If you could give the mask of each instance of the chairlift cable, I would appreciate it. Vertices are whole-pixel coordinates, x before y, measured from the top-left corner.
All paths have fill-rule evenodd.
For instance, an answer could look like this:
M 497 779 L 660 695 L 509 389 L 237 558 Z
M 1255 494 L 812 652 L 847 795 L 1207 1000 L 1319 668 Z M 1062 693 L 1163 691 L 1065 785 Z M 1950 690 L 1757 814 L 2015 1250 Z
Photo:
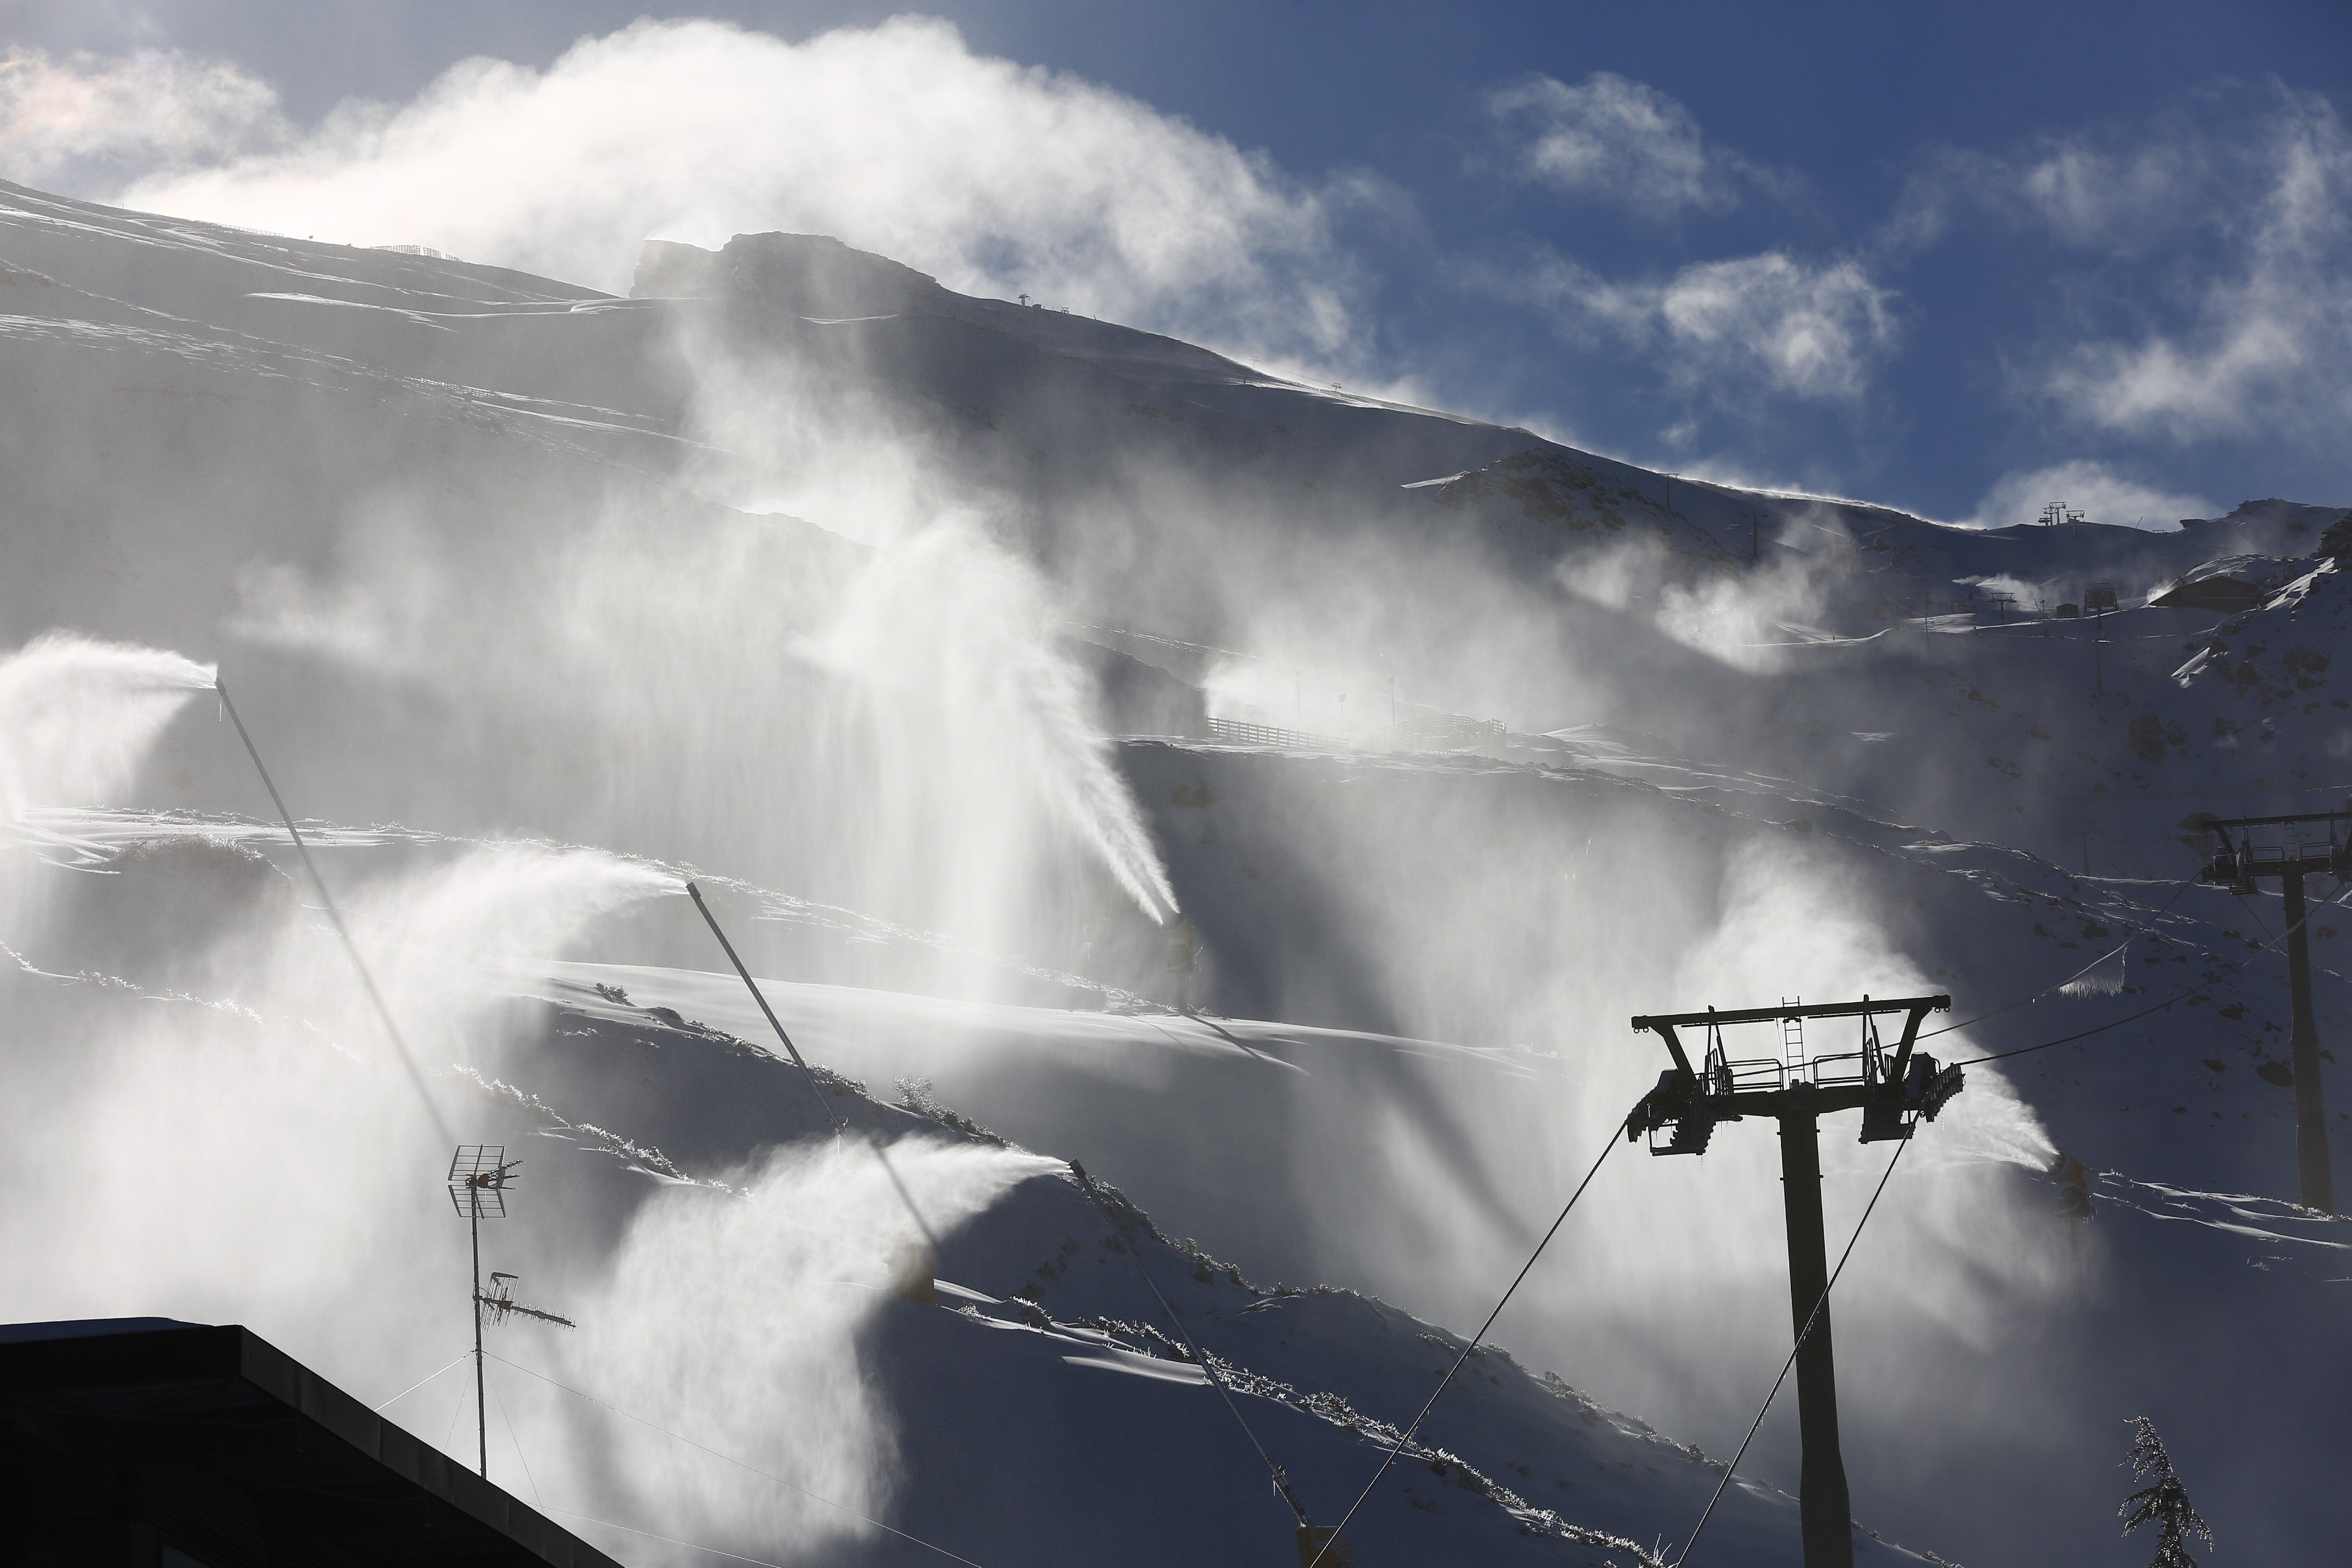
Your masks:
M 2206 988 L 2203 984 L 2193 984 L 2149 1006 L 2090 1028 L 2041 1043 L 1954 1062 L 1951 1066 L 1961 1067 L 1994 1061 L 2032 1053 L 2100 1034 L 2168 1008 Z M 2347 881 L 2336 894 L 2307 907 L 2302 924 L 2307 924 L 2315 910 L 2336 906 L 2352 889 L 2352 881 Z M 2256 952 L 2267 952 L 2297 928 L 2290 927 L 2257 947 Z M 2221 967 L 2224 972 L 2242 971 L 2246 965 L 2246 959 L 2229 960 Z
M 1295 1514 L 1302 1529 L 1312 1529 L 1312 1521 L 1288 1484 L 1285 1469 L 1274 1462 L 1242 1413 L 1222 1373 L 1193 1339 L 1182 1321 L 1145 1268 L 1132 1222 L 1113 1210 L 1093 1180 L 1075 1160 L 1069 1164 L 1081 1187 L 1115 1227 L 1139 1275 L 1177 1331 L 1188 1350 L 1223 1399 L 1224 1403 L 1270 1474 L 1276 1490 Z
M 2095 958 L 2073 973 L 2035 993 L 1967 1020 L 1925 1032 L 1918 1037 L 1922 1040 L 1968 1027 L 2038 1001 L 2073 983 L 2128 947 L 2132 937 L 2127 936 L 2125 942 Z M 2194 882 L 2183 880 L 2176 888 L 2172 896 L 2148 917 L 2151 923 L 2164 914 Z
M 1681 1553 L 1677 1555 L 1671 1568 L 1683 1568 L 1770 1407 L 1783 1385 L 1803 1343 L 1826 1307 L 1827 1300 L 1904 1152 L 1912 1140 L 1907 1137 L 1899 1142 L 1822 1294 L 1797 1336 L 1778 1376 L 1738 1450 L 1725 1468 L 1716 1489 Z
M 1437 1401 L 1480 1344 L 1595 1177 L 1615 1146 L 1625 1123 L 1622 1119 L 1610 1131 L 1596 1160 L 1474 1337 L 1465 1346 L 1412 1422 L 1384 1458 L 1382 1463 L 1335 1529 L 1332 1539 L 1337 1539 L 1371 1494 L 1392 1464 L 1412 1441 Z M 1305 1568 L 1319 1568 L 1329 1549 L 1329 1542 L 1323 1542 Z
M 629 1420 L 635 1422 L 676 1441 L 727 1462 L 875 1528 L 971 1568 L 982 1568 L 971 1560 L 907 1531 L 888 1525 L 753 1465 L 665 1427 L 661 1425 L 493 1352 L 487 1352 L 491 1359 Z M 674 1544 L 689 1545 L 693 1543 L 680 1542 Z M 752 1559 L 740 1559 L 747 1562 L 758 1562 Z M 600 1524 L 611 1521 L 594 1521 Z
M 299 832 L 226 689 L 226 682 L 215 677 L 215 689 L 223 710 L 230 719 L 290 837 L 331 926 L 342 944 L 382 1024 L 425 1105 L 436 1131 L 444 1144 L 455 1139 L 429 1089 L 424 1077 L 327 887 Z

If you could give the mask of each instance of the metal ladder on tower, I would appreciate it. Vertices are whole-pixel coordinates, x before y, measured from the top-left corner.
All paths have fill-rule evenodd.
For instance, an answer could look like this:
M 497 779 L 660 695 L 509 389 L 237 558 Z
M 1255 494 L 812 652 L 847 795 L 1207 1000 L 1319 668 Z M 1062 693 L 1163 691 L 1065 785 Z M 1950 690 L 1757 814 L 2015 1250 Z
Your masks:
M 1780 1019 L 1783 1040 L 1783 1054 L 1791 1081 L 1807 1075 L 1808 1061 L 1801 1018 L 1792 1011 L 1801 1005 L 1801 997 L 1791 999 L 1783 997 L 1782 1007 L 1793 1010 Z

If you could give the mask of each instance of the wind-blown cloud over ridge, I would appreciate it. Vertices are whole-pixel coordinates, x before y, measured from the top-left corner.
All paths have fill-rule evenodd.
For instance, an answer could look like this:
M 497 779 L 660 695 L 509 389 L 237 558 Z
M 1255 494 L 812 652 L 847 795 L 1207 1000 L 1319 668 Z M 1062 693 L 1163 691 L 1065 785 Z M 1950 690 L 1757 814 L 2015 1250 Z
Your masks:
M 62 151 L 165 149 L 161 171 L 106 194 L 128 205 L 254 227 L 372 244 L 412 243 L 622 291 L 649 236 L 716 246 L 740 231 L 819 232 L 906 261 L 969 293 L 1043 298 L 1048 304 L 1191 333 L 1239 352 L 1330 355 L 1356 331 L 1351 269 L 1330 237 L 1331 208 L 1359 200 L 1359 184 L 1310 188 L 1255 154 L 1124 95 L 1077 78 L 974 53 L 947 22 L 908 16 L 795 42 L 716 21 L 648 21 L 577 43 L 543 70 L 480 57 L 457 63 L 407 104 L 346 103 L 312 129 L 288 132 L 268 88 L 234 69 L 175 57 L 26 58 L 23 89 L 0 100 L 0 171 L 28 178 L 66 168 Z
M 1536 307 L 1563 340 L 1572 342 L 1613 341 L 1655 355 L 1671 383 L 1686 391 L 1754 387 L 1816 402 L 1848 402 L 1859 397 L 1900 338 L 1890 291 L 1880 286 L 1861 261 L 1847 257 L 1813 263 L 1778 250 L 1685 266 L 1667 278 L 1615 282 L 1546 246 L 1521 266 L 1474 268 L 1471 281 L 1495 296 Z
M 0 53 L 0 174 L 19 182 L 76 184 L 210 162 L 277 144 L 290 132 L 270 87 L 234 65 L 173 51 L 144 49 L 111 58 L 80 52 L 58 58 L 37 48 L 16 47 Z
M 1512 161 L 1518 175 L 1567 195 L 1612 201 L 1657 216 L 1690 208 L 1718 209 L 1737 205 L 1742 183 L 1773 180 L 1734 153 L 1706 145 L 1697 121 L 1684 104 L 1651 85 L 1601 70 L 1573 86 L 1539 75 L 1487 94 L 1486 108 L 1498 125 L 1516 139 Z
M 2178 110 L 2141 121 L 2039 137 L 2004 153 L 1941 149 L 1911 179 L 1885 233 L 1886 248 L 1898 253 L 1941 243 L 1968 219 L 1991 219 L 1995 234 L 2034 236 L 2053 247 L 2053 264 L 2096 267 L 2097 288 L 2074 290 L 2066 330 L 2048 348 L 2020 355 L 2012 387 L 2020 405 L 2058 412 L 2077 426 L 2132 439 L 2199 440 L 2282 434 L 2299 439 L 2332 437 L 2352 401 L 2352 134 L 2328 99 L 2273 85 L 2221 84 Z
M 2097 461 L 2079 459 L 2032 470 L 2005 474 L 1989 491 L 1968 524 L 1989 529 L 2034 521 L 2045 505 L 2055 500 L 2080 512 L 2091 522 L 2168 530 L 2182 519 L 2219 516 L 2220 509 L 2203 496 L 2167 489 L 2142 481 Z
M 2080 363 L 2053 369 L 2046 385 L 2054 401 L 2081 407 L 2090 422 L 2110 428 L 2192 437 L 2240 433 L 2276 421 L 2307 430 L 2337 429 L 2352 400 L 2352 380 L 2342 368 L 2352 347 L 2352 268 L 2344 260 L 2352 235 L 2352 138 L 2330 104 L 2315 97 L 2293 97 L 2284 102 L 2257 156 L 2262 195 L 2242 217 L 2243 235 L 2228 267 L 2200 288 L 2193 316 L 2180 330 L 2090 343 Z

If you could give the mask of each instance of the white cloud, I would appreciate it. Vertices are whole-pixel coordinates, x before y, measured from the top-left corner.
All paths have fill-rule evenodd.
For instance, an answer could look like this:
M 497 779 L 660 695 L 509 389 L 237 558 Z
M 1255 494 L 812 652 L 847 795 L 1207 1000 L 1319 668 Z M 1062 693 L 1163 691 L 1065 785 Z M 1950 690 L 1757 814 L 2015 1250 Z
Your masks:
M 2028 212 L 2056 238 L 2070 245 L 2122 247 L 2198 221 L 2202 215 L 2194 205 L 2184 210 L 2183 195 L 2202 182 L 2208 173 L 2200 148 L 2179 144 L 2157 144 L 2110 152 L 2073 142 L 2053 143 L 2014 173 L 2014 193 Z
M 1603 70 L 1573 86 L 1542 75 L 1487 94 L 1487 110 L 1517 141 L 1513 156 L 1519 174 L 1569 195 L 1611 200 L 1657 215 L 1687 208 L 1720 208 L 1737 204 L 1740 180 L 1764 177 L 1738 155 L 1706 145 L 1696 121 L 1681 102 L 1648 85 Z
M 2286 95 L 2258 148 L 2259 176 L 2223 209 L 2227 264 L 2195 288 L 2187 321 L 2131 339 L 2092 339 L 2043 373 L 2042 391 L 2083 421 L 2116 430 L 2186 439 L 2280 431 L 2337 440 L 2352 410 L 2352 137 L 2324 98 Z
M 2037 469 L 2007 473 L 1989 491 L 1966 526 L 1997 528 L 2036 521 L 2050 502 L 2062 502 L 2091 522 L 2169 531 L 2182 519 L 2213 517 L 2222 510 L 2203 496 L 2169 490 L 2129 479 L 2105 464 L 2089 460 L 2076 460 Z
M 1965 220 L 1985 223 L 2006 247 L 2020 234 L 2095 257 L 2096 273 L 2056 273 L 2049 299 L 2068 315 L 2041 350 L 2019 360 L 2018 383 L 2024 395 L 2081 424 L 2124 434 L 2186 440 L 2258 435 L 2334 440 L 2352 410 L 2352 140 L 2334 106 L 2321 95 L 2223 84 L 2151 119 L 2039 139 L 2009 154 L 1942 149 L 1910 181 L 1884 239 L 1896 254 L 1945 240 Z
M 1993 218 L 2003 228 L 2033 230 L 2062 246 L 2129 255 L 2177 241 L 2182 231 L 2209 224 L 2224 209 L 2211 149 L 2190 139 L 2173 138 L 2130 144 L 2105 145 L 2081 138 L 2044 137 L 2014 156 L 1942 147 L 1928 154 L 1922 168 L 1907 180 L 1884 237 L 1895 252 L 1912 251 L 1941 241 L 1962 216 Z
M 1893 351 L 1898 334 L 1887 291 L 1875 284 L 1861 263 L 1849 258 L 1811 265 L 1778 251 L 1688 266 L 1664 280 L 1617 284 L 1554 252 L 1545 251 L 1529 266 L 1512 271 L 1483 269 L 1475 279 L 1490 292 L 1536 305 L 1571 341 L 1610 338 L 1661 356 L 1672 382 L 1685 390 L 1727 393 L 1756 387 L 1817 401 L 1852 401 L 1864 392 L 1875 363 Z
M 625 289 L 643 239 L 656 236 L 716 247 L 736 233 L 780 229 L 826 234 L 933 273 L 950 288 L 1003 298 L 1023 291 L 1057 306 L 1191 333 L 1240 352 L 1341 358 L 1356 330 L 1352 269 L 1328 234 L 1333 207 L 1386 198 L 1359 179 L 1310 190 L 1270 163 L 1137 100 L 1073 77 L 974 54 L 948 23 L 905 17 L 793 42 L 715 21 L 642 21 L 605 37 L 583 39 L 542 71 L 484 58 L 459 63 L 405 105 L 348 104 L 298 137 L 200 169 L 169 168 L 108 195 L 127 204 L 267 229 L 367 243 L 413 243 L 616 290 Z M 167 76 L 154 84 L 154 102 L 198 118 L 211 83 Z M 50 66 L 98 84 L 116 67 L 86 59 Z M 137 118 L 121 101 L 85 119 L 128 126 Z
M 1657 307 L 1671 336 L 1699 372 L 1760 367 L 1769 384 L 1805 397 L 1850 399 L 1861 395 L 1871 360 L 1891 346 L 1895 333 L 1886 292 L 1874 285 L 1858 263 L 1845 259 L 1810 268 L 1779 251 L 1685 268 L 1664 289 Z
M 128 169 L 149 170 L 204 163 L 276 143 L 289 132 L 272 89 L 232 65 L 153 48 L 106 58 L 81 52 L 59 58 L 37 48 L 11 47 L 0 56 L 0 177 L 28 184 L 53 182 L 79 184 Z

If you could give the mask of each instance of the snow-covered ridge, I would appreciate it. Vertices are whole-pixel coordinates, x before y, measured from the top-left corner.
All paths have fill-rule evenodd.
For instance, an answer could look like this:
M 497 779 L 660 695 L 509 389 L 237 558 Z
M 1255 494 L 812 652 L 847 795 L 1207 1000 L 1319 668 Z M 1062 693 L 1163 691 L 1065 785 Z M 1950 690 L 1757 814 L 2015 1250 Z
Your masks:
M 983 1561 L 1251 1560 L 1288 1546 L 1255 1463 L 1060 1161 L 1076 1158 L 1159 1219 L 1150 1261 L 1319 1510 L 1343 1506 L 1659 1062 L 1622 1021 L 1649 1008 L 1916 985 L 1955 994 L 1951 1058 L 2048 1047 L 1986 1067 L 1907 1162 L 1857 1253 L 1837 1323 L 1857 1512 L 1973 1563 L 2097 1550 L 2110 1526 L 2116 1421 L 2152 1407 L 2249 1554 L 2296 1562 L 2343 1533 L 2326 1430 L 2336 1224 L 2293 1215 L 2277 906 L 2195 884 L 2185 814 L 2340 805 L 2352 784 L 2342 509 L 2263 500 L 2179 530 L 1952 529 L 1883 508 L 1665 476 L 1504 428 L 1279 382 L 1189 344 L 1012 302 L 978 300 L 815 237 L 749 236 L 717 253 L 656 245 L 631 300 L 459 262 L 258 236 L 0 189 L 1 648 L 58 622 L 223 663 L 299 814 L 387 826 L 319 834 L 330 877 L 394 924 L 382 953 L 480 1136 L 532 1147 L 537 1215 L 511 1244 L 551 1289 L 590 1293 L 632 1226 L 785 1196 L 779 1226 L 867 1212 L 757 1015 L 674 899 L 477 972 L 394 917 L 480 864 L 601 868 L 635 886 L 717 866 L 707 886 L 836 1105 L 954 1157 L 1020 1159 L 942 1251 L 945 1310 L 888 1300 L 854 1247 L 744 1305 L 697 1274 L 696 1333 L 832 1323 L 815 1363 L 882 1392 L 838 1443 L 746 1416 L 786 1463 L 860 1452 L 882 1516 Z M 1622 1411 L 1727 1454 L 1788 1342 L 1769 1133 L 1733 1128 L 1703 1164 L 1622 1153 L 1412 1456 L 1361 1538 L 1413 1561 L 1633 1561 L 1686 1530 L 1715 1472 Z M 381 1110 L 366 1029 L 242 759 L 201 698 L 139 763 L 120 815 L 33 812 L 9 828 L 41 919 L 5 938 L 18 1101 L 79 1113 L 48 1070 L 90 1051 L 126 1105 L 201 1051 L 260 1106 L 289 1081 Z M 1067 668 L 1190 928 L 1186 951 L 1102 884 L 1097 859 L 1021 815 L 1019 736 L 971 647 Z M 1034 641 L 960 643 L 952 582 L 883 604 L 883 632 L 946 651 L 895 684 L 809 657 L 846 593 L 947 507 L 1059 595 Z M 1727 1561 L 1793 1562 L 1784 1411 L 1731 1495 Z M 352 1312 L 414 1286 L 387 1247 L 317 1287 Z M 2329 1039 L 2347 1016 L 2340 905 L 2311 931 Z M 2042 1172 L 2053 1143 L 2097 1171 L 2089 1221 L 2062 1220 Z M 504 889 L 498 930 L 435 904 L 478 948 L 567 924 Z M 1831 1137 L 1832 1227 L 1877 1174 Z M 2255 595 L 2238 608 L 2146 602 L 2233 573 Z M 533 1461 L 581 1429 L 526 1413 Z M 841 1561 L 896 1562 L 888 1542 L 826 1538 Z M 361 1368 L 391 1394 L 433 1363 Z M 133 1164 L 175 1143 L 153 1135 L 108 1143 Z M 2116 613 L 2067 617 L 2105 584 Z

